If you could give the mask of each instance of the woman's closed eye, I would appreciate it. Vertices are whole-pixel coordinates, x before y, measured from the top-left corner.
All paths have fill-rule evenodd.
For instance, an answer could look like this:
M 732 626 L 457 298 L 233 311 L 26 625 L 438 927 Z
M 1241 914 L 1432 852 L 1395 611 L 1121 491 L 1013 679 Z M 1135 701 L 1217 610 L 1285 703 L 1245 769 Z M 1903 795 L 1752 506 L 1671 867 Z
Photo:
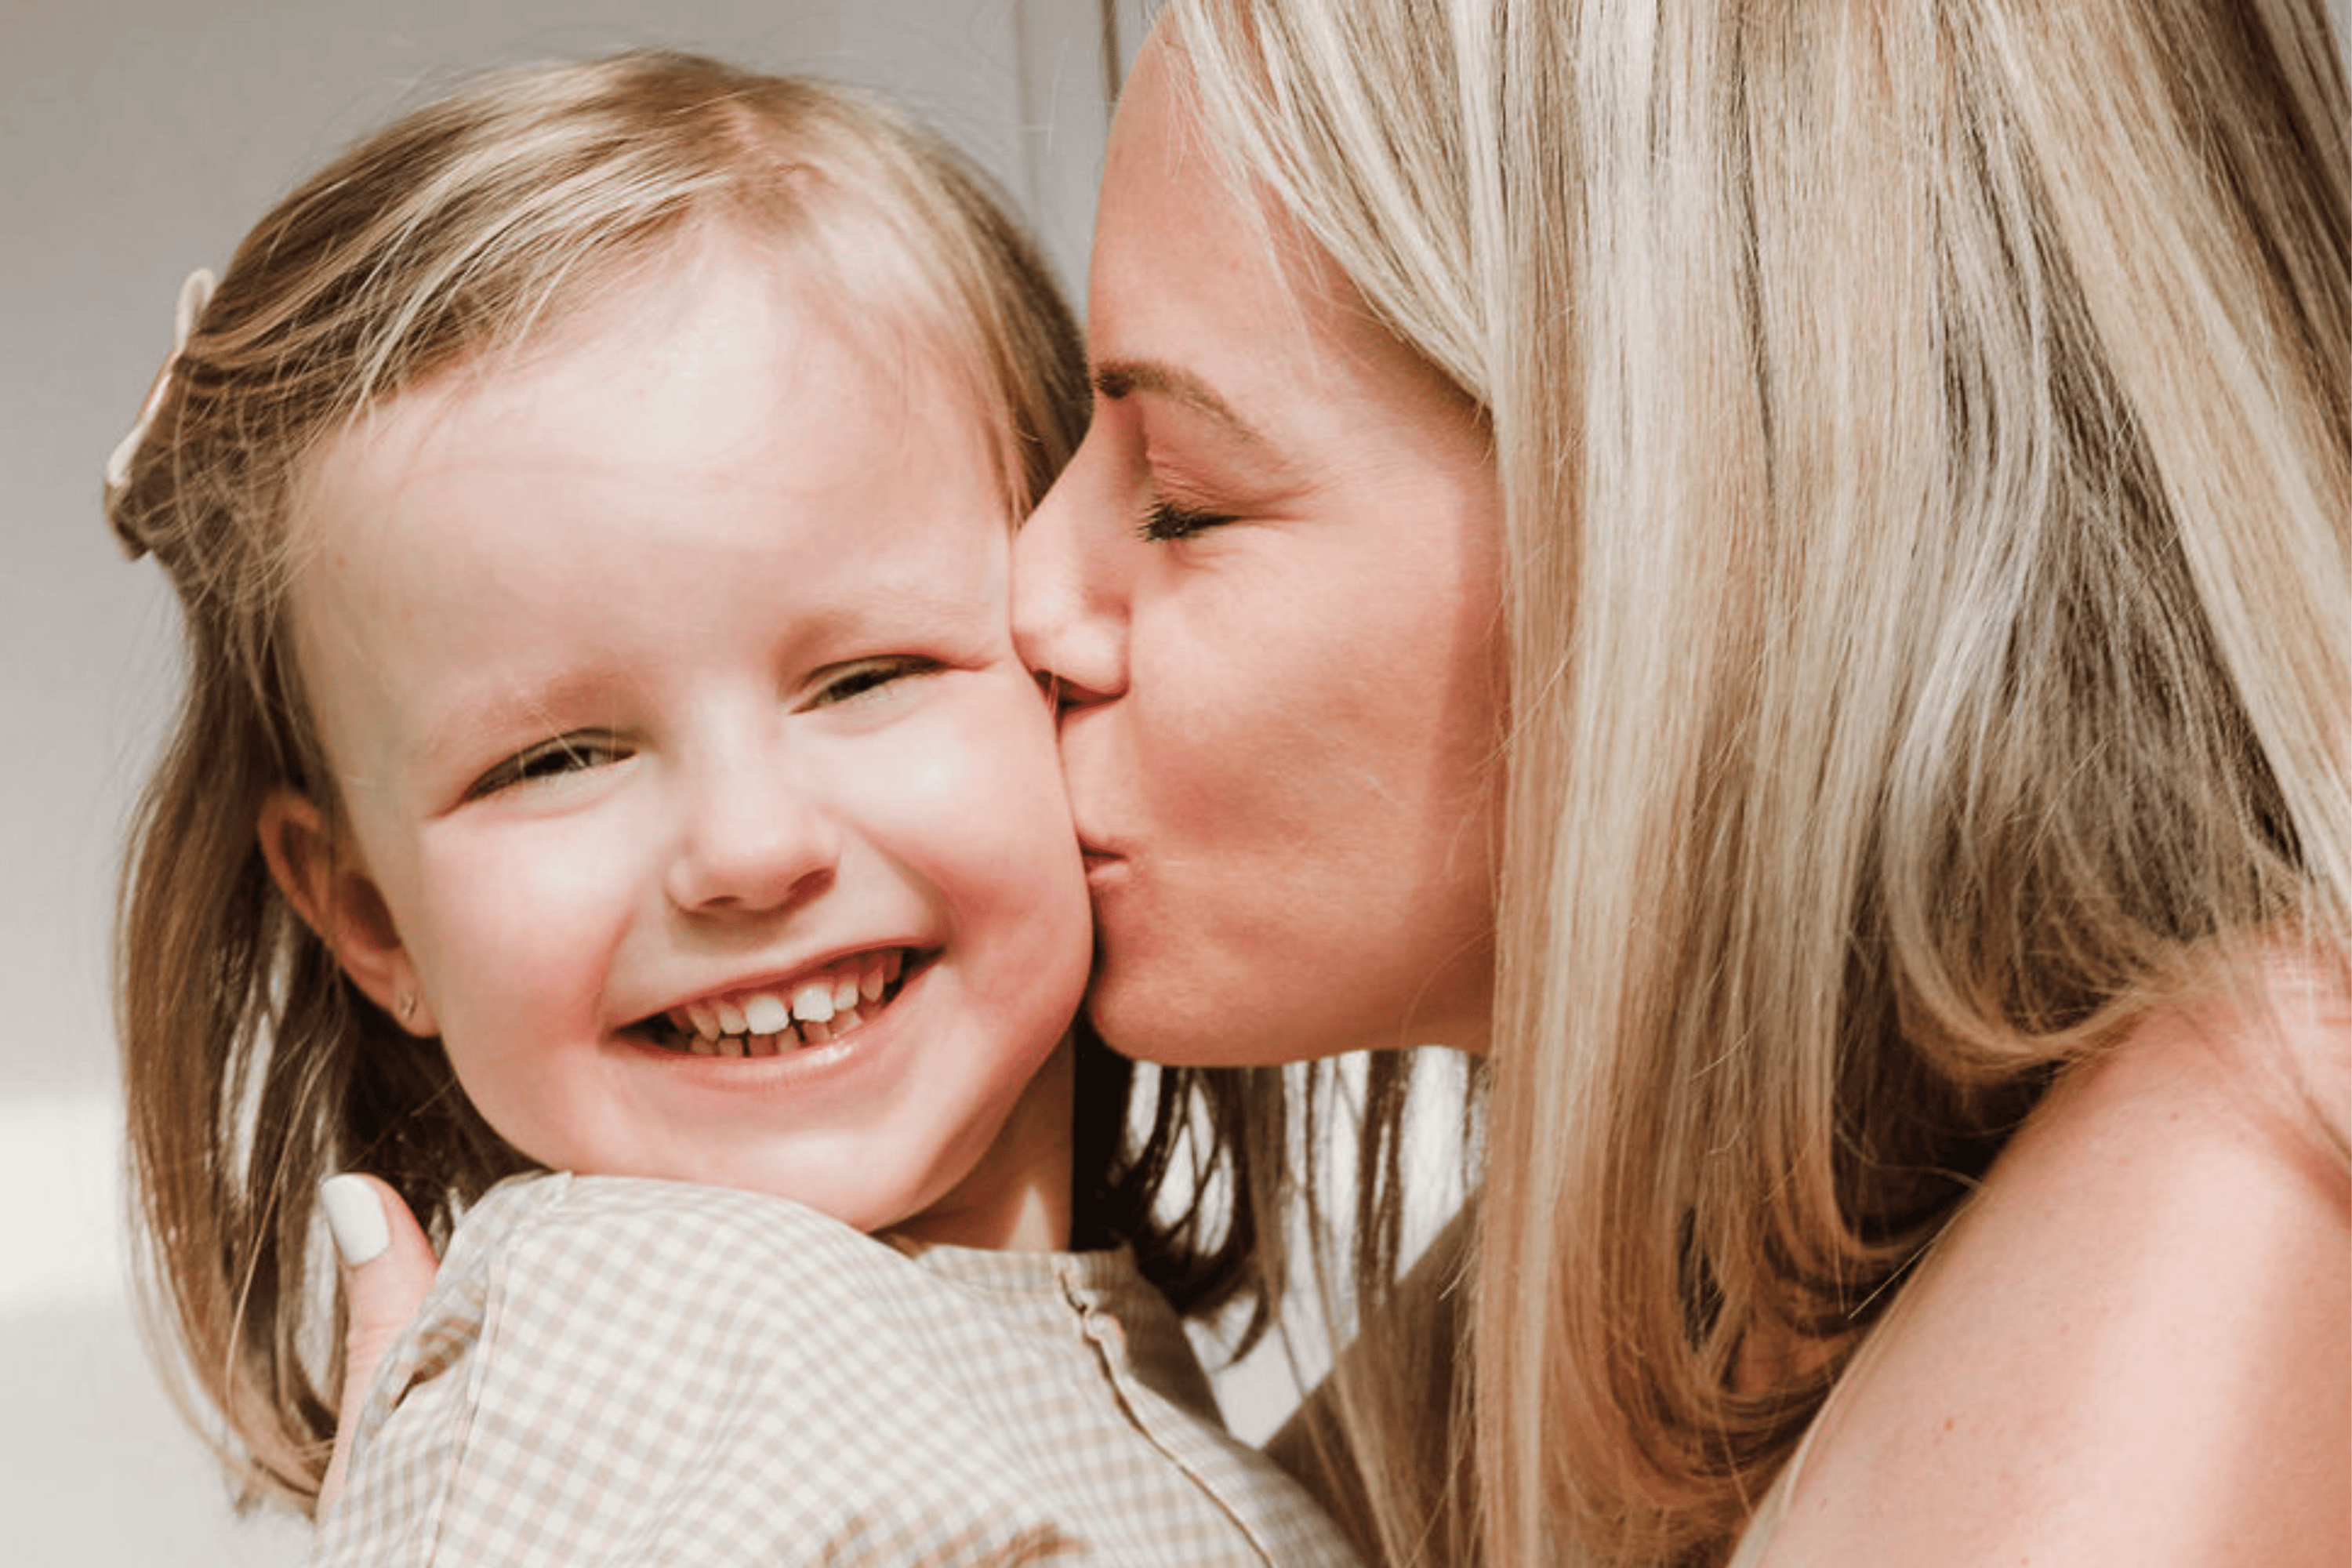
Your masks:
M 1155 496 L 1148 502 L 1137 530 L 1139 537 L 1148 542 L 1167 542 L 1191 538 L 1234 520 L 1232 516 L 1202 509 L 1186 506 Z
M 492 767 L 467 791 L 467 799 L 478 798 L 532 783 L 541 782 L 624 761 L 632 754 L 629 748 L 611 737 L 592 733 L 576 733 L 561 736 L 525 750 Z

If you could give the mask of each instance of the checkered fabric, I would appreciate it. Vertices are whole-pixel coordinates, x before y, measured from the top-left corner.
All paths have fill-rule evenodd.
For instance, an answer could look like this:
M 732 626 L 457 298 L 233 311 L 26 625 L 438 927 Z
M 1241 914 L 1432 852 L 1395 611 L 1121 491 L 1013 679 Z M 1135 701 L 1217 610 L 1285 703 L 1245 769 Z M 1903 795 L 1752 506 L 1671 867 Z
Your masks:
M 1226 1434 L 1180 1322 L 1124 1252 L 1038 1254 L 892 1247 L 779 1198 L 650 1181 L 540 1175 L 502 1184 L 461 1223 L 430 1300 L 381 1369 L 359 1425 L 348 1487 L 321 1521 L 310 1562 L 323 1568 L 388 1564 L 614 1565 L 951 1565 L 1041 1563 L 1339 1568 L 1358 1562 L 1324 1515 L 1272 1462 Z

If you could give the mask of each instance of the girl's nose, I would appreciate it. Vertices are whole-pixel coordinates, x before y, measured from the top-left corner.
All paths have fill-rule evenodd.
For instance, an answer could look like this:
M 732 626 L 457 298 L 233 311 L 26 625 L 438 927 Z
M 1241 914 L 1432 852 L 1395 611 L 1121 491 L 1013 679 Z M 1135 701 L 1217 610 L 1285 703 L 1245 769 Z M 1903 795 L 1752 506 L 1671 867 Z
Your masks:
M 698 768 L 694 787 L 684 792 L 677 839 L 665 882 L 672 904 L 689 913 L 769 913 L 808 900 L 832 884 L 840 859 L 841 841 L 836 819 L 822 800 L 802 784 L 780 749 L 740 737 L 726 756 L 708 759 Z
M 1103 464 L 1090 460 L 1088 445 L 1084 446 L 1020 530 L 1015 542 L 1013 578 L 1013 629 L 1018 652 L 1033 672 L 1066 706 L 1106 700 L 1123 693 L 1127 678 L 1127 625 L 1134 553 L 1140 546 L 1118 514 L 1117 498 L 1097 474 Z

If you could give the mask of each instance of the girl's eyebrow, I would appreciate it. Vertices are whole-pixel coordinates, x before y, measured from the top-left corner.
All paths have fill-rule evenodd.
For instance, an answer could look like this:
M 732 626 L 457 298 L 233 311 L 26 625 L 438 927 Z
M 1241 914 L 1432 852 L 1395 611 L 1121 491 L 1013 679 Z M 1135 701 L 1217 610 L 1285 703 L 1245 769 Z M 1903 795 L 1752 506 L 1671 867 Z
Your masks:
M 467 697 L 436 713 L 412 752 L 415 761 L 434 771 L 475 763 L 481 754 L 517 743 L 525 732 L 545 739 L 557 728 L 555 718 L 570 697 L 568 692 L 509 689 L 499 693 Z
M 1202 379 L 1181 368 L 1154 360 L 1112 360 L 1097 363 L 1090 374 L 1094 389 L 1103 399 L 1116 401 L 1138 392 L 1164 395 L 1210 417 L 1251 445 L 1265 447 L 1267 440 Z

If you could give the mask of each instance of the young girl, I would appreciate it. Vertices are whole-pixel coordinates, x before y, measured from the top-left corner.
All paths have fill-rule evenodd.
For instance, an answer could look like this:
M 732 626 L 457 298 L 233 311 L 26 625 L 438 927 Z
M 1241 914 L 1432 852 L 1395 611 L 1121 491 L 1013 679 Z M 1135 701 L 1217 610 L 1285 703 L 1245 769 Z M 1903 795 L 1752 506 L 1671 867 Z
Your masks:
M 448 1247 L 435 1296 L 375 1380 L 344 1495 L 321 1519 L 322 1562 L 986 1562 L 1345 1563 L 1347 1551 L 1300 1493 L 1222 1430 L 1175 1318 L 1125 1249 L 1062 1250 L 1122 1230 L 1194 1301 L 1217 1292 L 1145 1211 L 1163 1143 L 1122 1159 L 1124 1076 L 1067 1037 L 1088 964 L 1087 906 L 1044 701 L 1011 647 L 1006 598 L 1011 526 L 1071 449 L 1086 414 L 1076 334 L 1034 255 L 969 173 L 937 142 L 842 92 L 666 55 L 496 76 L 362 142 L 262 221 L 212 297 L 185 300 L 182 342 L 110 477 L 112 526 L 168 570 L 186 608 L 193 670 L 184 717 L 137 825 L 122 921 L 122 1005 L 136 1183 L 163 1310 L 242 1478 L 307 1502 L 317 1495 L 331 1418 L 313 1348 L 331 1338 L 309 1193 L 341 1165 L 383 1172 Z

